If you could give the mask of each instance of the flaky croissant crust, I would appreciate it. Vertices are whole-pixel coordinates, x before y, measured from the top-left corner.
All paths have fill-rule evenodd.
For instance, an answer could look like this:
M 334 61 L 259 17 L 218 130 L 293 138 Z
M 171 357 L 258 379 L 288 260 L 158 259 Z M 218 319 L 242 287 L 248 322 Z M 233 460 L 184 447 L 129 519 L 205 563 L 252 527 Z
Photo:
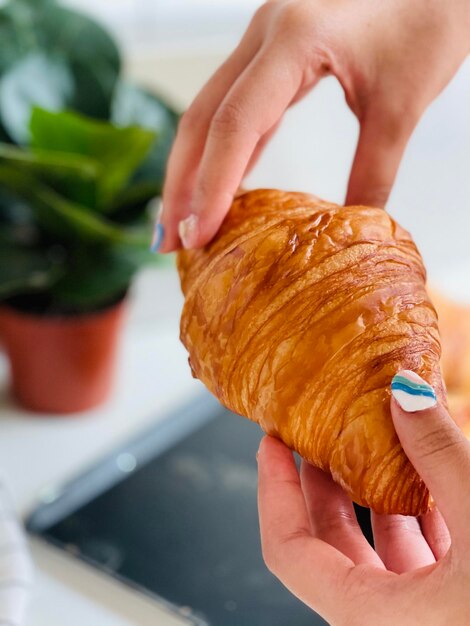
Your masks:
M 439 397 L 444 397 L 439 366 L 440 348 L 436 315 L 425 289 L 425 272 L 421 258 L 409 234 L 381 209 L 360 206 L 338 207 L 307 194 L 258 189 L 237 197 L 216 238 L 202 250 L 183 251 L 178 254 L 178 267 L 185 299 L 181 322 L 181 338 L 189 353 L 192 371 L 226 407 L 257 422 L 264 431 L 279 438 L 308 461 L 330 473 L 355 501 L 380 513 L 421 514 L 430 508 L 429 492 L 404 453 L 394 429 L 389 408 L 391 378 L 400 369 L 412 369 L 436 388 Z

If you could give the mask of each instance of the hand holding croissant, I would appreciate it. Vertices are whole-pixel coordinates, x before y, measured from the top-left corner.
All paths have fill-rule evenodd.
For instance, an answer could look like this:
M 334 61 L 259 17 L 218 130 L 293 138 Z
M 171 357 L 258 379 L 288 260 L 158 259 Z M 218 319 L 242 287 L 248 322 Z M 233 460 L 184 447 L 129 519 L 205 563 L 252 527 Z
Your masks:
M 259 451 L 259 509 L 263 555 L 268 566 L 296 595 L 333 624 L 468 624 L 470 609 L 467 599 L 470 497 L 470 446 L 443 406 L 445 399 L 439 367 L 440 348 L 435 311 L 426 294 L 423 264 L 411 237 L 382 210 L 363 207 L 337 207 L 305 194 L 260 190 L 239 195 L 216 238 L 202 250 L 180 252 L 178 262 L 185 299 L 180 335 L 189 352 L 192 370 L 226 406 L 258 422 L 267 433 Z M 349 497 L 372 508 L 375 551 L 362 535 Z M 304 457 L 299 475 L 288 445 Z M 429 486 L 440 510 L 430 504 Z
M 273 194 L 263 201 L 259 217 L 241 209 L 247 198 L 231 210 L 219 237 L 201 252 L 180 254 L 179 265 L 186 301 L 181 336 L 189 350 L 193 370 L 225 404 L 254 420 L 276 437 L 266 437 L 259 454 L 259 504 L 263 551 L 269 568 L 302 600 L 336 625 L 470 624 L 468 535 L 470 453 L 466 442 L 446 412 L 439 368 L 439 345 L 435 313 L 424 290 L 424 269 L 410 237 L 383 213 L 361 207 L 340 210 L 313 199 L 287 198 Z M 164 193 L 165 211 L 156 227 L 153 249 L 167 252 L 180 247 L 197 248 L 209 242 L 225 218 L 241 180 L 257 160 L 288 107 L 303 97 L 328 73 L 339 79 L 349 106 L 358 119 L 361 130 L 348 184 L 347 203 L 384 206 L 409 137 L 423 112 L 453 76 L 469 51 L 470 4 L 468 0 L 419 2 L 325 2 L 314 0 L 280 0 L 265 3 L 254 17 L 239 46 L 204 87 L 183 118 L 170 159 Z M 390 382 L 400 368 L 415 370 L 432 386 L 411 381 L 423 409 L 431 394 L 440 404 L 407 418 L 395 402 L 389 410 Z M 376 552 L 364 541 L 347 494 L 381 512 L 423 513 L 431 502 L 421 474 L 443 512 L 452 536 L 452 550 L 446 525 L 436 507 L 420 518 L 372 514 Z M 326 473 L 304 461 L 300 478 L 283 439 Z M 366 255 L 368 245 L 377 255 L 377 265 Z M 467 404 L 459 399 L 460 413 L 467 415 Z M 288 212 L 275 221 L 277 208 Z M 249 225 L 245 231 L 242 216 L 248 215 Z
M 407 413 L 393 400 L 391 406 L 392 417 L 402 445 L 413 464 L 429 486 L 438 506 L 418 520 L 413 517 L 372 515 L 375 552 L 362 534 L 347 496 L 322 472 L 304 463 L 299 476 L 291 452 L 278 440 L 265 437 L 258 454 L 259 476 L 259 493 L 258 497 L 263 555 L 268 566 L 296 596 L 335 626 L 395 626 L 399 624 L 406 626 L 465 626 L 470 623 L 470 603 L 468 594 L 470 538 L 468 523 L 470 512 L 470 445 L 441 405 L 413 413 Z

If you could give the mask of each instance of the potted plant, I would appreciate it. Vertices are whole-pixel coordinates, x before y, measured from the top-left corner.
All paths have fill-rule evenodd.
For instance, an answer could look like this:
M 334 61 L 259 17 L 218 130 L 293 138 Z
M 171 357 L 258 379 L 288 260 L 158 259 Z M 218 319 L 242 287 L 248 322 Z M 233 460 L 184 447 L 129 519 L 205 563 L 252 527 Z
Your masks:
M 157 260 L 149 251 L 149 203 L 161 190 L 164 165 L 176 129 L 177 115 L 154 95 L 122 80 L 118 52 L 110 36 L 90 19 L 57 5 L 53 0 L 14 0 L 0 9 L 0 139 L 0 332 L 11 366 L 13 393 L 23 405 L 33 410 L 63 413 L 84 410 L 103 400 L 110 389 L 117 338 L 123 315 L 123 302 L 134 274 L 145 263 Z

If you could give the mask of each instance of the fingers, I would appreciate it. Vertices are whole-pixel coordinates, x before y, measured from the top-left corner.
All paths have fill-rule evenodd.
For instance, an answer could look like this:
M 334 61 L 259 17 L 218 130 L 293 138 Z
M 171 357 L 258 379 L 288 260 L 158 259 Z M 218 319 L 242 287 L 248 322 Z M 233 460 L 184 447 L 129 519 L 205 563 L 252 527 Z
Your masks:
M 450 535 L 444 520 L 439 510 L 435 507 L 426 514 L 420 517 L 419 520 L 422 532 L 427 542 L 433 553 L 436 560 L 442 559 L 447 553 L 450 547 L 451 543 Z
M 356 564 L 366 563 L 383 568 L 383 564 L 379 557 L 366 540 L 357 521 L 352 503 L 341 487 L 334 482 L 331 476 L 307 463 L 302 461 L 301 470 L 301 482 L 314 536 L 328 543 L 347 556 Z
M 160 217 L 165 234 L 164 240 L 159 250 L 161 252 L 168 252 L 179 246 L 178 223 L 188 212 L 197 170 L 203 152 L 207 134 L 213 115 L 235 81 L 258 52 L 262 39 L 259 34 L 257 20 L 253 20 L 239 45 L 205 85 L 181 120 L 176 138 L 169 158 L 163 196 L 164 214 Z
M 189 215 L 180 232 L 183 244 L 186 248 L 199 247 L 208 242 L 216 232 L 227 212 L 258 142 L 280 119 L 301 85 L 303 75 L 301 67 L 288 55 L 284 55 L 282 47 L 278 45 L 272 48 L 268 46 L 260 51 L 254 60 L 234 84 L 212 119 L 197 177 Z
M 392 393 L 391 412 L 396 430 L 406 454 L 430 490 L 444 518 L 451 535 L 453 542 L 463 541 L 468 545 L 470 534 L 467 529 L 467 520 L 470 514 L 470 445 L 463 434 L 455 424 L 445 409 L 438 403 L 433 388 L 413 372 L 401 371 L 392 380 Z
M 435 563 L 435 558 L 433 553 L 422 533 L 418 520 L 413 517 L 398 515 L 378 515 L 372 511 L 371 516 L 375 547 L 377 553 L 388 570 L 399 574 Z
M 259 141 L 256 147 L 251 156 L 244 173 L 244 176 L 247 176 L 252 170 L 255 166 L 265 148 L 272 138 L 278 129 L 281 123 L 281 120 L 273 126 Z
M 341 599 L 341 587 L 353 567 L 352 561 L 331 546 L 320 540 L 312 537 L 308 512 L 301 487 L 300 478 L 292 454 L 286 446 L 279 440 L 266 436 L 261 443 L 258 456 L 259 484 L 258 491 L 258 500 L 263 556 L 270 570 L 300 599 L 325 617 L 331 616 L 334 606 L 338 612 Z
M 408 119 L 405 111 L 398 119 L 380 109 L 380 112 L 370 111 L 361 122 L 359 138 L 355 155 L 350 175 L 346 200 L 346 205 L 356 205 L 360 204 L 378 207 L 384 207 L 387 201 L 397 173 L 399 165 L 410 136 L 415 126 L 414 119 Z

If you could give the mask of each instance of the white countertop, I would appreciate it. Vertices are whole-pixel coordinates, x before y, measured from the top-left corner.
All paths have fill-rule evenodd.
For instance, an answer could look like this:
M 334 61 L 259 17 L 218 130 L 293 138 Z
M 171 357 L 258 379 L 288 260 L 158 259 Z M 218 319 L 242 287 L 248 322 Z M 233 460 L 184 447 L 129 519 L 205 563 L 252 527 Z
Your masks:
M 63 417 L 43 416 L 21 410 L 6 394 L 6 363 L 3 361 L 2 392 L 0 397 L 1 419 L 0 457 L 2 466 L 14 491 L 19 509 L 24 512 L 31 506 L 42 485 L 71 475 L 133 432 L 165 413 L 176 403 L 181 402 L 199 386 L 191 377 L 187 363 L 187 356 L 178 338 L 179 309 L 178 281 L 174 270 L 149 271 L 129 304 L 130 311 L 122 339 L 115 388 L 110 400 L 100 407 L 87 413 Z M 138 307 L 153 297 L 163 297 L 174 315 L 173 320 L 155 315 L 151 325 L 139 318 Z M 171 281 L 176 294 L 160 293 Z
M 150 423 L 166 415 L 171 408 L 183 403 L 200 390 L 200 384 L 192 379 L 187 362 L 187 356 L 178 339 L 178 324 L 180 301 L 178 281 L 175 270 L 167 269 L 149 271 L 142 277 L 130 303 L 130 314 L 122 340 L 115 391 L 109 402 L 97 409 L 81 415 L 64 417 L 40 416 L 20 410 L 9 398 L 7 388 L 7 370 L 4 357 L 0 355 L 0 449 L 1 469 L 14 495 L 19 512 L 23 515 L 30 511 L 43 488 L 57 483 L 75 475 L 99 457 Z M 31 545 L 36 566 L 36 578 L 26 626 L 122 626 L 156 624 L 163 626 L 175 626 L 181 622 L 144 598 L 138 598 L 123 587 L 53 549 L 34 541 Z

